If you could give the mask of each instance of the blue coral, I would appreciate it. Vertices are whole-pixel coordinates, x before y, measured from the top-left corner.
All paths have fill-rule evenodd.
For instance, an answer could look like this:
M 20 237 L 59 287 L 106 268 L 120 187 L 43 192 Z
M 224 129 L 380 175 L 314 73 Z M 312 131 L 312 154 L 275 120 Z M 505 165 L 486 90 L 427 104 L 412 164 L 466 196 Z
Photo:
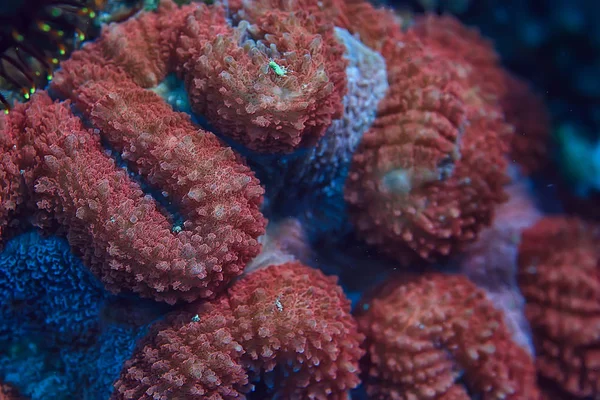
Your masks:
M 22 393 L 32 399 L 68 399 L 99 400 L 108 398 L 112 390 L 112 383 L 118 376 L 124 361 L 130 357 L 137 341 L 146 331 L 147 325 L 163 312 L 162 307 L 146 306 L 144 301 L 140 302 L 141 308 L 132 314 L 129 298 L 110 295 L 72 253 L 66 240 L 55 237 L 41 237 L 39 233 L 33 231 L 21 235 L 9 241 L 0 256 L 0 318 L 0 378 L 18 387 Z
M 15 335 L 41 333 L 52 336 L 56 340 L 67 342 L 85 339 L 85 333 L 92 331 L 97 322 L 96 316 L 106 295 L 99 283 L 72 253 L 66 240 L 55 237 L 44 238 L 32 231 L 21 235 L 8 242 L 5 249 L 0 255 L 0 304 L 6 305 L 0 309 L 0 335 L 11 334 Z

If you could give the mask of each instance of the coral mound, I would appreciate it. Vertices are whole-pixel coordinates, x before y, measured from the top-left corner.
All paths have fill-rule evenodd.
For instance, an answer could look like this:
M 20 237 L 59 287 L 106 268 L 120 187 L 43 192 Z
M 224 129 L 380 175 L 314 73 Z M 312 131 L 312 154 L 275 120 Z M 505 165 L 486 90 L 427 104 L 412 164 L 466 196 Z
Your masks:
M 253 18 L 248 12 L 245 16 L 249 21 L 244 20 L 236 27 L 229 26 L 223 8 L 201 6 L 188 18 L 179 35 L 176 53 L 180 72 L 186 84 L 193 110 L 209 119 L 219 131 L 256 151 L 290 151 L 300 146 L 314 145 L 334 119 L 342 116 L 342 98 L 346 91 L 344 47 L 335 39 L 333 25 L 298 8 L 293 12 L 278 10 L 269 10 Z
M 469 399 L 473 397 L 485 399 L 511 399 L 534 400 L 539 398 L 534 365 L 526 351 L 512 341 L 510 333 L 503 322 L 502 315 L 476 286 L 464 277 L 430 274 L 422 276 L 393 280 L 376 290 L 374 297 L 366 299 L 357 309 L 359 328 L 366 336 L 367 393 L 374 399 Z
M 198 298 L 213 297 L 219 288 L 241 273 L 246 262 L 258 253 L 260 246 L 256 239 L 263 232 L 265 222 L 258 209 L 262 196 L 262 190 L 248 168 L 241 164 L 231 150 L 223 147 L 212 135 L 194 128 L 187 117 L 172 111 L 154 93 L 128 88 L 125 80 L 123 92 L 115 88 L 90 106 L 90 119 L 131 164 L 133 170 L 143 176 L 150 185 L 173 199 L 183 220 L 180 227 L 175 219 L 164 215 L 152 198 L 105 154 L 97 134 L 84 128 L 81 121 L 71 111 L 68 103 L 53 102 L 46 93 L 39 93 L 29 103 L 15 107 L 6 124 L 4 132 L 19 132 L 18 142 L 20 171 L 28 190 L 29 207 L 33 210 L 35 224 L 46 229 L 64 232 L 75 251 L 111 291 L 130 290 L 171 304 L 179 300 L 193 301 Z
M 410 31 L 400 41 L 390 40 L 382 49 L 388 68 L 389 93 L 380 104 L 377 117 L 372 127 L 364 136 L 354 156 L 345 190 L 350 216 L 360 236 L 389 255 L 405 264 L 417 258 L 432 260 L 445 257 L 475 240 L 480 229 L 490 223 L 495 205 L 506 200 L 502 186 L 506 182 L 504 154 L 509 127 L 503 123 L 502 116 L 496 108 L 486 105 L 466 84 L 453 64 L 437 56 Z
M 213 302 L 190 306 L 189 311 L 173 314 L 167 321 L 156 326 L 125 366 L 120 379 L 115 384 L 114 399 L 184 398 L 189 399 L 240 399 L 253 388 L 251 383 L 261 375 L 267 380 L 277 377 L 278 384 L 270 389 L 273 396 L 289 399 L 348 399 L 348 391 L 358 385 L 358 362 L 363 353 L 360 347 L 363 338 L 350 314 L 350 304 L 334 278 L 328 278 L 320 272 L 298 263 L 288 263 L 257 270 L 239 280 L 225 294 Z
M 573 396 L 598 398 L 600 394 L 600 228 L 577 219 L 564 217 L 546 217 L 530 228 L 524 231 L 519 249 L 518 263 L 519 267 L 518 282 L 526 301 L 525 312 L 531 325 L 537 357 L 536 361 L 539 375 L 552 382 Z
M 530 174 L 543 168 L 549 160 L 550 118 L 541 98 L 532 92 L 526 83 L 502 68 L 499 57 L 490 41 L 482 37 L 478 31 L 464 25 L 453 17 L 428 15 L 417 19 L 414 29 L 421 39 L 442 56 L 454 64 L 469 82 L 469 86 L 487 103 L 500 105 L 507 121 L 515 127 L 515 134 L 511 137 L 510 155 L 513 160 L 519 163 L 524 173 Z

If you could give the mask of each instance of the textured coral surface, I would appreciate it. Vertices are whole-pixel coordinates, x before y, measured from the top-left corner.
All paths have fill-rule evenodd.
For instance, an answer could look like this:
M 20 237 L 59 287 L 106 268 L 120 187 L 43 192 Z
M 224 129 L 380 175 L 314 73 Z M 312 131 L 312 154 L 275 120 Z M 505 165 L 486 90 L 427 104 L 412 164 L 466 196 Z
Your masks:
M 525 314 L 531 325 L 537 357 L 537 367 L 541 377 L 548 379 L 566 392 L 578 397 L 590 396 L 596 399 L 600 394 L 600 229 L 575 218 L 559 217 L 546 217 L 530 228 L 524 231 L 518 259 L 519 267 L 518 282 L 526 301 Z
M 126 102 L 114 95 L 109 99 L 120 103 L 112 106 L 126 123 L 120 123 L 115 112 L 110 122 L 119 127 L 119 132 L 130 137 L 122 138 L 129 151 L 123 150 L 122 155 L 140 166 L 138 172 L 147 176 L 148 181 L 180 200 L 179 211 L 185 220 L 179 230 L 173 230 L 171 221 L 160 212 L 154 200 L 145 194 L 102 150 L 98 136 L 86 130 L 65 103 L 54 103 L 46 94 L 38 94 L 30 103 L 16 108 L 10 115 L 14 130 L 24 130 L 18 146 L 23 149 L 20 162 L 25 181 L 30 189 L 31 208 L 35 210 L 36 225 L 50 228 L 57 223 L 66 234 L 71 244 L 94 273 L 113 291 L 127 289 L 171 303 L 179 299 L 191 301 L 199 297 L 211 297 L 219 286 L 241 273 L 243 263 L 258 252 L 257 238 L 265 224 L 258 210 L 262 192 L 247 169 L 239 163 L 231 150 L 222 147 L 208 135 L 183 136 L 184 129 L 171 129 L 180 133 L 180 142 L 173 136 L 162 135 L 158 128 L 166 129 L 168 121 L 145 118 L 146 127 L 136 125 L 135 102 Z M 175 115 L 170 122 L 195 131 L 186 118 Z M 218 169 L 208 169 L 199 162 L 211 162 Z M 136 157 L 135 146 L 148 152 Z M 176 153 L 175 164 L 169 166 L 168 161 Z M 218 179 L 219 174 L 227 174 L 228 180 Z M 138 104 L 143 103 L 143 98 L 137 97 Z M 133 128 L 125 131 L 127 122 Z
M 527 174 L 549 161 L 545 139 L 548 133 L 543 109 L 526 85 L 503 70 L 490 42 L 450 17 L 419 17 L 411 27 L 393 10 L 378 8 L 362 0 L 276 0 L 196 2 L 184 5 L 164 0 L 124 21 L 104 26 L 98 38 L 83 45 L 61 64 L 47 91 L 39 91 L 0 119 L 0 291 L 0 377 L 32 400 L 45 399 L 364 399 L 537 399 L 536 373 L 574 395 L 597 396 L 598 256 L 595 228 L 568 222 L 569 235 L 553 244 L 561 229 L 526 230 L 521 248 L 519 280 L 537 348 L 529 353 L 522 346 L 530 341 L 521 301 L 507 306 L 505 294 L 516 294 L 516 250 L 521 231 L 537 219 L 529 186 L 511 187 L 507 167 L 512 160 Z M 505 321 L 520 321 L 512 332 Z M 362 298 L 352 315 L 350 303 Z
M 350 315 L 350 305 L 334 278 L 328 278 L 318 271 L 297 263 L 289 263 L 260 269 L 239 280 L 218 300 L 192 307 L 187 311 L 167 317 L 167 322 L 157 325 L 130 361 L 126 363 L 120 379 L 116 382 L 114 398 L 121 399 L 169 398 L 226 399 L 242 398 L 251 388 L 251 382 L 262 374 L 287 377 L 280 380 L 273 389 L 275 395 L 290 399 L 348 399 L 348 390 L 358 386 L 358 361 L 364 352 L 359 348 L 363 338 Z
M 372 398 L 389 399 L 469 399 L 473 397 L 485 399 L 538 399 L 534 363 L 524 349 L 514 343 L 501 315 L 485 297 L 484 293 L 463 276 L 446 276 L 439 274 L 427 274 L 419 277 L 392 280 L 374 292 L 374 296 L 366 298 L 358 309 L 357 316 L 360 329 L 366 336 L 367 391 Z
M 415 35 L 408 33 L 399 41 L 389 40 L 381 51 L 387 61 L 390 90 L 379 106 L 378 115 L 372 127 L 364 136 L 355 154 L 346 186 L 345 198 L 349 205 L 349 211 L 359 234 L 372 244 L 404 263 L 416 257 L 430 260 L 446 256 L 474 240 L 481 228 L 491 221 L 494 205 L 505 200 L 502 185 L 506 180 L 503 170 L 506 164 L 502 157 L 505 144 L 503 136 L 509 134 L 496 109 L 485 106 L 476 94 L 471 93 L 458 76 L 453 66 L 427 48 Z

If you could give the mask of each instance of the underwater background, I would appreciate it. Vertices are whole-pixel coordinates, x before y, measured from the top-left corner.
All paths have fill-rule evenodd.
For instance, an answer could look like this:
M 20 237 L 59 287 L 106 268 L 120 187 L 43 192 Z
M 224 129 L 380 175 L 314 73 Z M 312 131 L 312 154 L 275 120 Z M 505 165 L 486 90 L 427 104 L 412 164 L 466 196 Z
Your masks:
M 600 399 L 600 33 L 598 1 L 537 1 L 455 0 L 374 1 L 346 0 L 166 1 L 0 0 L 0 399 Z

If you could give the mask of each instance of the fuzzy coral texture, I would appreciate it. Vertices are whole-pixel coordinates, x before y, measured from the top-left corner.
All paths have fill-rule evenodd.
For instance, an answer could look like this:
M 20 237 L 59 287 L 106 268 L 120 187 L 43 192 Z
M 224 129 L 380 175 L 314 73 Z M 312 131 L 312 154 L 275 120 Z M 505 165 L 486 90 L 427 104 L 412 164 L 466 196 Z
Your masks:
M 512 341 L 511 336 L 503 321 L 502 316 L 485 297 L 484 293 L 463 276 L 446 276 L 439 274 L 427 274 L 417 277 L 393 280 L 376 290 L 374 297 L 365 299 L 359 308 L 357 317 L 360 329 L 366 336 L 367 393 L 375 399 L 470 399 L 472 395 L 487 399 L 512 399 L 533 400 L 539 398 L 534 364 L 527 352 Z
M 351 216 L 358 231 L 367 241 L 405 264 L 418 257 L 431 260 L 447 256 L 475 239 L 482 227 L 490 223 L 494 207 L 506 199 L 502 186 L 508 179 L 503 172 L 507 162 L 503 159 L 509 129 L 502 120 L 499 110 L 484 106 L 483 101 L 469 91 L 451 64 L 427 47 L 410 31 L 400 41 L 390 40 L 382 50 L 388 66 L 389 93 L 379 106 L 378 115 L 372 127 L 364 136 L 355 154 L 346 186 L 346 198 Z
M 96 276 L 112 291 L 127 289 L 171 303 L 181 299 L 190 301 L 200 297 L 211 297 L 219 287 L 241 273 L 244 263 L 259 251 L 256 239 L 265 225 L 258 210 L 262 191 L 247 168 L 239 163 L 231 150 L 223 147 L 208 133 L 190 136 L 197 132 L 182 115 L 172 115 L 170 136 L 162 135 L 168 128 L 167 120 L 151 119 L 143 110 L 156 96 L 146 91 L 126 102 L 114 92 L 104 100 L 94 103 L 94 111 L 104 106 L 102 118 L 110 120 L 102 131 L 110 135 L 111 126 L 124 136 L 112 142 L 147 180 L 178 200 L 180 211 L 185 220 L 180 231 L 172 231 L 172 224 L 157 208 L 156 204 L 102 150 L 99 137 L 86 130 L 65 103 L 55 103 L 45 94 L 37 95 L 28 105 L 18 106 L 11 114 L 8 130 L 24 132 L 18 144 L 22 151 L 20 163 L 30 194 L 31 208 L 36 209 L 36 225 L 51 229 L 57 224 L 66 234 L 71 244 Z M 202 163 L 217 165 L 217 169 L 207 169 Z M 143 155 L 136 152 L 136 148 L 147 150 Z M 125 92 L 123 96 L 130 99 L 133 92 Z M 229 179 L 219 179 L 220 174 L 226 174 Z
M 446 59 L 451 60 L 469 82 L 469 86 L 488 104 L 500 104 L 508 122 L 515 128 L 510 145 L 510 157 L 519 163 L 524 173 L 538 172 L 549 162 L 549 146 L 550 118 L 540 98 L 530 90 L 527 84 L 502 68 L 498 54 L 494 50 L 492 43 L 481 36 L 478 31 L 467 27 L 451 16 L 438 17 L 429 15 L 424 17 L 417 18 L 414 30 L 424 42 L 432 47 Z
M 3 182 L 0 186 L 0 237 L 5 234 L 5 230 L 13 218 L 19 204 L 23 202 L 23 189 L 18 166 L 18 153 L 16 147 L 16 139 L 14 135 L 6 126 L 9 123 L 5 114 L 0 114 L 0 182 Z
M 120 379 L 116 381 L 114 399 L 229 399 L 242 398 L 251 388 L 251 382 L 262 374 L 282 374 L 286 376 L 274 390 L 276 395 L 288 399 L 348 399 L 348 390 L 358 386 L 358 362 L 363 353 L 359 346 L 363 339 L 350 315 L 350 305 L 334 278 L 328 278 L 318 271 L 297 263 L 288 263 L 258 270 L 241 279 L 216 301 L 190 307 L 189 311 L 172 315 L 165 323 L 157 325 L 130 361 L 126 363 Z
M 525 312 L 532 328 L 537 358 L 536 363 L 540 375 L 572 396 L 598 398 L 600 392 L 600 227 L 586 223 L 576 218 L 558 217 L 546 217 L 524 232 L 518 258 L 519 269 L 518 282 L 526 302 Z
M 506 200 L 507 159 L 519 120 L 511 121 L 502 74 L 492 49 L 477 35 L 447 19 L 433 17 L 404 33 L 398 16 L 359 0 L 264 0 L 178 6 L 166 0 L 154 12 L 142 12 L 126 22 L 105 26 L 99 39 L 74 52 L 55 75 L 49 89 L 0 117 L 0 230 L 3 241 L 30 223 L 47 234 L 63 235 L 83 264 L 73 270 L 59 262 L 44 268 L 45 257 L 10 269 L 28 279 L 30 264 L 49 274 L 26 284 L 44 283 L 28 293 L 27 313 L 43 309 L 43 290 L 53 291 L 52 274 L 65 278 L 56 285 L 84 296 L 71 305 L 76 329 L 98 325 L 99 334 L 71 354 L 65 346 L 50 346 L 54 361 L 69 373 L 59 378 L 90 391 L 74 395 L 84 398 L 109 391 L 115 372 L 156 314 L 144 311 L 141 299 L 135 298 L 136 311 L 123 311 L 119 299 L 102 292 L 103 309 L 93 313 L 97 297 L 86 303 L 84 293 L 100 283 L 79 279 L 80 289 L 69 283 L 86 268 L 109 290 L 168 303 L 169 315 L 151 327 L 114 384 L 113 399 L 347 399 L 360 383 L 361 357 L 366 369 L 366 390 L 375 398 L 480 398 L 537 399 L 534 368 L 530 355 L 515 343 L 501 316 L 482 291 L 462 276 L 430 274 L 404 279 L 391 279 L 352 316 L 349 301 L 336 279 L 294 260 L 320 261 L 315 251 L 331 250 L 325 246 L 312 248 L 307 232 L 345 232 L 352 225 L 360 244 L 344 254 L 347 259 L 362 251 L 375 268 L 391 264 L 379 252 L 394 260 L 393 268 L 408 268 L 424 261 L 444 260 L 471 245 L 493 220 L 495 209 Z M 194 117 L 176 112 L 153 90 L 169 75 L 181 79 Z M 256 178 L 253 170 L 261 156 L 273 160 L 275 180 Z M 275 184 L 286 195 L 263 204 L 263 185 L 272 191 Z M 271 222 L 265 237 L 266 220 L 278 207 L 291 213 Z M 348 235 L 327 235 L 327 243 L 357 243 Z M 13 314 L 14 332 L 28 328 L 26 319 Z M 36 379 L 23 379 L 29 394 L 35 392 Z M 192 117 L 204 123 L 214 134 L 192 124 Z M 456 54 L 447 49 L 449 37 L 456 46 Z M 61 330 L 49 316 L 48 329 Z M 522 151 L 536 153 L 528 144 Z M 12 378 L 24 369 L 13 369 Z
M 22 398 L 23 397 L 19 396 L 18 392 L 13 386 L 6 384 L 4 384 L 0 382 L 0 400 L 21 400 Z

